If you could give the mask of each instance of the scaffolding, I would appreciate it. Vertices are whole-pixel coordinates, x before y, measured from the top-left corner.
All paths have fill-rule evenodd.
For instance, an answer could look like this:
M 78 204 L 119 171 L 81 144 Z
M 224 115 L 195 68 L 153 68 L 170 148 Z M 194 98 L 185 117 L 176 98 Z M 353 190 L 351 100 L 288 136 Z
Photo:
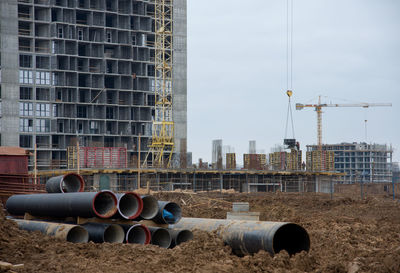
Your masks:
M 288 171 L 302 170 L 302 152 L 301 150 L 291 149 L 291 152 L 275 152 L 270 154 L 269 157 L 269 163 L 272 169 L 275 170 L 290 170 Z
M 264 170 L 266 166 L 266 154 L 245 154 L 243 155 L 244 169 L 253 170 Z
M 154 167 L 170 167 L 174 146 L 174 130 L 172 94 L 173 43 L 173 0 L 155 0 L 155 115 L 152 128 L 152 138 L 149 147 L 150 149 L 143 164 L 147 165 L 150 154 L 152 158 L 152 163 Z
M 234 153 L 227 153 L 226 156 L 226 169 L 236 169 L 236 154 Z
M 306 153 L 307 171 L 333 171 L 335 170 L 334 165 L 334 153 L 333 151 L 329 151 L 323 150 L 324 151 L 316 150 L 314 151 L 309 151 Z

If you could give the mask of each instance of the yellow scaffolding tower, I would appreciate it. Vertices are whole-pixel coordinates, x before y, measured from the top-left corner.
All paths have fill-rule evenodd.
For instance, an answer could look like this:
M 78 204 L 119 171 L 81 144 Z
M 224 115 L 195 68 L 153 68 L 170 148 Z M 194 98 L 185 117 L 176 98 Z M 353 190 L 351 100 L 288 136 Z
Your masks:
M 174 134 L 173 105 L 172 101 L 173 95 L 172 87 L 173 49 L 173 0 L 155 0 L 155 90 L 155 115 L 152 128 L 152 139 L 149 145 L 149 151 L 142 165 L 147 165 L 149 154 L 152 158 L 153 167 L 170 167 L 174 146 Z

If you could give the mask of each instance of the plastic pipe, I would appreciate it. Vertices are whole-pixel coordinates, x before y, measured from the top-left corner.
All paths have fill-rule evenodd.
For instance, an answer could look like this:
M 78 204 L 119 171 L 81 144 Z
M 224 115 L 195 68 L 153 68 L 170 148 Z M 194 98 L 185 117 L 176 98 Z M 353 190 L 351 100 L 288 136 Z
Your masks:
M 145 226 L 141 224 L 135 224 L 133 225 L 121 225 L 125 231 L 125 242 L 128 243 L 141 244 L 145 245 L 150 243 L 151 239 L 151 233 L 149 229 Z
M 170 247 L 171 248 L 172 248 L 184 242 L 185 242 L 189 241 L 193 239 L 193 234 L 190 230 L 184 229 L 183 230 L 179 229 L 170 229 L 169 231 L 171 235 L 172 239 L 172 241 Z
M 6 210 L 12 215 L 23 215 L 26 213 L 36 216 L 44 216 L 58 218 L 82 216 L 88 218 L 92 217 L 109 218 L 113 216 L 117 211 L 117 198 L 113 192 L 109 191 L 103 191 L 101 192 L 91 192 L 69 193 L 40 194 L 20 195 L 14 195 L 9 198 L 6 203 Z
M 172 240 L 170 232 L 169 233 L 168 229 L 157 227 L 148 227 L 151 233 L 151 244 L 156 245 L 163 248 L 169 248 Z
M 159 207 L 157 215 L 152 219 L 155 223 L 162 224 L 175 224 L 179 222 L 182 216 L 181 209 L 181 207 L 177 204 L 173 202 L 165 201 L 158 201 L 158 205 Z
M 25 220 L 11 219 L 16 222 L 19 228 L 24 230 L 31 231 L 40 231 L 41 233 L 63 239 L 69 242 L 78 243 L 86 243 L 89 239 L 89 235 L 86 229 L 78 225 L 65 224 L 46 222 Z
M 101 243 L 105 242 L 110 243 L 122 243 L 124 242 L 125 234 L 124 230 L 121 226 L 113 224 L 93 223 L 88 223 L 83 225 L 82 226 L 88 231 L 89 235 L 89 240 L 94 242 L 97 243 Z
M 50 178 L 46 183 L 46 191 L 49 193 L 62 193 L 79 192 L 83 192 L 84 188 L 84 181 L 83 177 L 78 174 L 74 173 L 71 173 L 67 174 Z
M 294 223 L 280 222 L 251 221 L 237 220 L 227 220 L 199 218 L 182 218 L 180 222 L 170 228 L 195 230 L 196 229 L 207 231 L 217 231 L 219 235 L 223 239 L 226 244 L 230 245 L 234 253 L 238 255 L 242 255 L 256 253 L 260 250 L 264 250 L 272 254 L 278 253 L 282 250 L 286 250 L 291 255 L 303 251 L 308 251 L 310 248 L 310 240 L 307 231 L 302 227 Z
M 116 195 L 118 199 L 118 212 L 115 216 L 120 217 L 126 219 L 134 219 L 138 217 L 141 213 L 143 209 L 143 202 L 141 197 L 137 194 L 133 192 L 125 192 L 127 193 L 116 194 Z

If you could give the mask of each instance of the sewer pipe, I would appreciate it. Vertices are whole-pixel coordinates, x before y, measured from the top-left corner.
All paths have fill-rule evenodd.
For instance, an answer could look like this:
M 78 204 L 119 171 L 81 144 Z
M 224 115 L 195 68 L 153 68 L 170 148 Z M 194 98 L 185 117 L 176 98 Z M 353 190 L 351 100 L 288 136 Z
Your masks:
M 143 209 L 143 202 L 141 197 L 137 194 L 133 192 L 127 192 L 125 193 L 116 193 L 116 195 L 118 199 L 118 210 L 115 216 L 114 215 L 115 218 L 132 219 L 138 218 Z
M 169 229 L 169 231 L 171 235 L 171 243 L 170 248 L 172 248 L 184 242 L 185 242 L 189 241 L 193 239 L 193 235 L 192 231 L 185 229 Z
M 156 245 L 163 248 L 169 248 L 172 240 L 171 235 L 168 229 L 157 227 L 148 227 L 151 233 L 151 244 Z
M 217 234 L 223 239 L 226 244 L 230 245 L 234 253 L 240 256 L 253 253 L 264 250 L 274 255 L 282 250 L 286 250 L 291 255 L 303 251 L 308 251 L 310 248 L 310 239 L 306 230 L 302 227 L 294 223 L 280 222 L 253 221 L 235 220 L 230 220 L 198 218 L 182 218 L 180 222 L 169 227 L 179 229 L 188 229 L 193 231 L 195 229 L 207 231 L 217 231 Z
M 79 192 L 83 192 L 84 190 L 84 181 L 83 177 L 78 174 L 74 173 L 70 173 L 63 175 L 53 177 L 46 181 L 46 191 L 49 193 L 62 193 Z
M 141 196 L 141 197 L 143 204 L 143 209 L 140 215 L 139 219 L 143 219 L 148 220 L 152 219 L 157 215 L 159 207 L 158 206 L 158 202 L 156 198 L 150 195 L 144 195 L 146 196 Z
M 125 234 L 124 230 L 121 226 L 114 224 L 92 223 L 88 223 L 83 225 L 82 226 L 88 231 L 89 235 L 89 240 L 94 242 L 97 243 L 101 243 L 105 242 L 110 243 L 122 243 L 124 242 Z
M 132 225 L 121 225 L 125 232 L 125 243 L 141 244 L 145 245 L 150 243 L 151 239 L 151 233 L 149 229 L 144 225 L 140 224 L 136 224 Z
M 90 192 L 68 193 L 40 194 L 18 195 L 14 195 L 9 198 L 6 203 L 6 210 L 12 215 L 23 215 L 26 213 L 36 216 L 42 216 L 58 218 L 71 217 L 79 216 L 89 218 L 93 217 L 106 218 L 112 217 L 117 211 L 117 198 L 113 192 L 109 191 L 103 191 L 101 192 Z
M 152 219 L 155 223 L 160 224 L 175 224 L 179 222 L 182 216 L 181 208 L 177 203 L 166 201 L 158 201 L 158 212 L 156 216 Z
M 78 225 L 65 224 L 27 220 L 11 219 L 16 222 L 19 228 L 24 230 L 31 231 L 39 231 L 44 234 L 56 237 L 57 238 L 63 239 L 69 242 L 78 243 L 87 243 L 89 239 L 89 235 L 86 229 Z

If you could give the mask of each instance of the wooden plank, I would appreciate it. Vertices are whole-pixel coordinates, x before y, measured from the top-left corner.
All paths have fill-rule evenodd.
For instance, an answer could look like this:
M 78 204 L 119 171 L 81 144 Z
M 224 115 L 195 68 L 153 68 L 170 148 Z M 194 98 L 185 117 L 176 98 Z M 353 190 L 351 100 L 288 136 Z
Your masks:
M 139 222 L 139 223 L 145 225 L 145 226 L 154 227 L 160 227 L 167 228 L 170 226 L 167 224 L 158 224 L 154 222 L 151 220 L 142 220 L 140 221 Z

